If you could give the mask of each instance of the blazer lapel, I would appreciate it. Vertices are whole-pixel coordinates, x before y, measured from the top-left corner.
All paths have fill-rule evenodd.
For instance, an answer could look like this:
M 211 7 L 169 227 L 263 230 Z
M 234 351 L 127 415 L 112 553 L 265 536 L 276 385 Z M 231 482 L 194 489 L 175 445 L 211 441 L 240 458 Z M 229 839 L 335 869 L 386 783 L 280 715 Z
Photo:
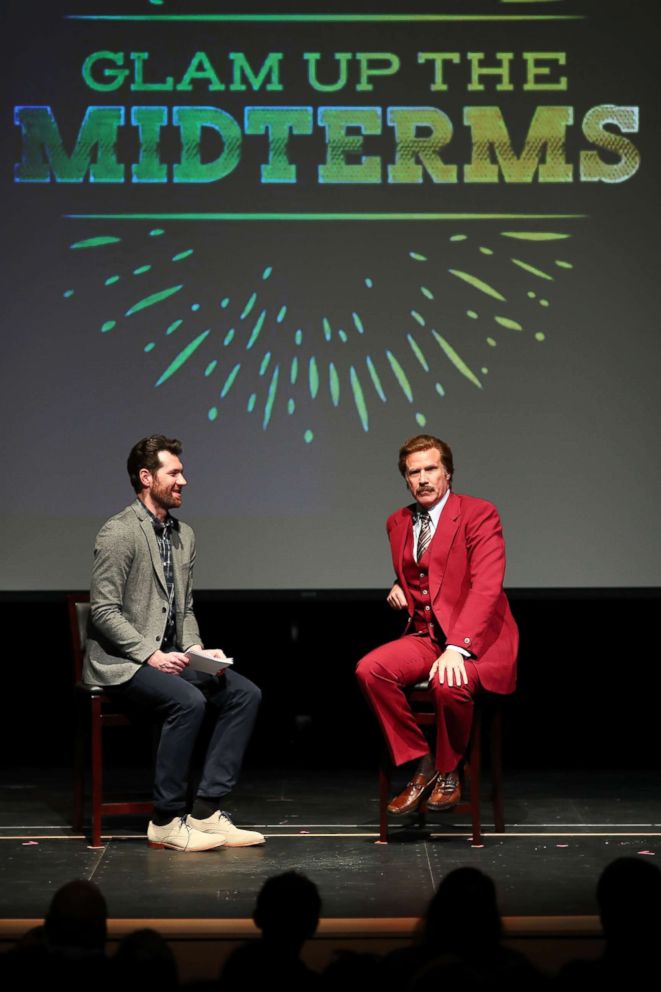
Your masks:
M 182 567 L 182 559 L 183 547 L 179 528 L 175 525 L 172 531 L 171 538 L 174 586 L 175 602 L 178 608 L 183 611 L 186 603 L 186 589 L 187 575 L 185 582 Z
M 141 528 L 145 536 L 151 559 L 154 572 L 159 583 L 167 595 L 167 585 L 159 550 L 153 525 L 146 511 L 141 511 L 136 507 L 136 513 L 140 522 Z
M 448 557 L 458 529 L 461 515 L 461 499 L 452 492 L 441 513 L 437 527 L 430 546 L 430 563 L 429 574 L 431 599 L 434 600 L 441 590 Z
M 392 535 L 393 547 L 393 556 L 397 574 L 403 575 L 403 559 L 406 548 L 406 544 L 408 539 L 412 533 L 414 507 L 408 505 L 404 510 L 403 516 L 398 523 L 395 531 Z
M 412 536 L 414 504 L 403 509 L 402 516 L 390 534 L 393 560 L 395 567 L 396 575 L 403 576 L 403 560 L 407 542 Z M 406 597 L 408 606 L 409 622 L 413 612 L 413 603 L 406 583 L 403 580 L 402 584 L 404 593 Z

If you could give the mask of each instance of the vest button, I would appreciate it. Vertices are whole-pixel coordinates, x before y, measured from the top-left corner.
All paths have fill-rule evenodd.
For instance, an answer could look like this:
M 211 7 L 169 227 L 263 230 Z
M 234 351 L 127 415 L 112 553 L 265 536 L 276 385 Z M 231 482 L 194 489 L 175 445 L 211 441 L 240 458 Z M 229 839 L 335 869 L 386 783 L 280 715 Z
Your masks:
M 428 595 L 428 591 L 427 589 L 423 589 L 422 592 L 423 595 Z
M 425 611 L 430 611 L 430 606 L 428 605 L 425 606 Z

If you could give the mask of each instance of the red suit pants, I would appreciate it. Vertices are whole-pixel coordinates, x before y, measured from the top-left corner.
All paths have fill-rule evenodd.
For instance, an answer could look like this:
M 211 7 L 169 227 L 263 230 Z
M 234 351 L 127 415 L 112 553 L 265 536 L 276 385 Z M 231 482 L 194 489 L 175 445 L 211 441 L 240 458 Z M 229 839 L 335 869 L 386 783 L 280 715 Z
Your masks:
M 417 725 L 406 695 L 406 688 L 427 679 L 432 665 L 444 650 L 426 634 L 411 634 L 387 643 L 364 656 L 358 664 L 356 674 L 362 690 L 378 718 L 394 764 L 400 765 L 429 753 L 429 747 L 421 728 Z M 469 684 L 450 687 L 446 684 L 441 685 L 435 675 L 431 687 L 433 693 L 437 719 L 435 768 L 440 772 L 446 773 L 455 770 L 464 756 L 471 732 L 474 698 L 480 686 L 477 666 L 469 658 L 464 662 Z

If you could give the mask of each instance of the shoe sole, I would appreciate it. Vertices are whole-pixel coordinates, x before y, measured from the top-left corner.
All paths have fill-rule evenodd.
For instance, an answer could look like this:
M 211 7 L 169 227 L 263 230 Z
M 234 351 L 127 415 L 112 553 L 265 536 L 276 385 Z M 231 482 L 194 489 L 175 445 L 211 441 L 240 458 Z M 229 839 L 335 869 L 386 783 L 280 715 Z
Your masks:
M 155 842 L 148 839 L 148 848 L 156 850 L 169 849 L 174 850 L 180 853 L 206 853 L 207 851 L 216 850 L 227 845 L 223 843 L 213 845 L 206 848 L 191 848 L 189 847 L 183 848 L 179 846 L 165 842 Z
M 441 805 L 433 805 L 433 806 L 428 803 L 424 812 L 428 811 L 431 812 L 444 812 L 452 809 L 461 803 L 461 797 L 460 797 L 454 801 Z
M 418 812 L 421 804 L 421 799 L 416 804 L 407 808 L 403 810 L 392 810 L 389 808 L 387 808 L 387 812 L 389 816 L 400 817 L 412 814 Z
M 266 838 L 259 840 L 237 841 L 234 842 L 230 841 L 225 841 L 225 846 L 229 848 L 239 848 L 253 846 L 260 846 L 266 843 Z

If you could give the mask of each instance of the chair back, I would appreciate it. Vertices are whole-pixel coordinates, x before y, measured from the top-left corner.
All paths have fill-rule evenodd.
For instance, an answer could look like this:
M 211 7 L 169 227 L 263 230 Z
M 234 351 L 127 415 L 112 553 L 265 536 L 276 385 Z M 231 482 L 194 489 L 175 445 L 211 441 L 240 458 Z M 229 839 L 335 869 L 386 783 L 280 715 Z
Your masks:
M 90 613 L 89 594 L 85 593 L 67 594 L 67 600 L 74 672 L 74 679 L 75 683 L 82 681 L 82 676 L 84 653 L 87 636 L 87 626 Z

